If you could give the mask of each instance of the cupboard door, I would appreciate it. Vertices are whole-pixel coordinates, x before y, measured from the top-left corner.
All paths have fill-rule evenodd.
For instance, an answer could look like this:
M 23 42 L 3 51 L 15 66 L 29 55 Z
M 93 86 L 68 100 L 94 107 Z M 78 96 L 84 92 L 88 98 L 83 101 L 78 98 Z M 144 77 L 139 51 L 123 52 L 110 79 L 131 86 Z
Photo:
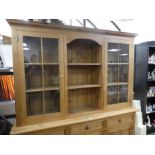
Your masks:
M 129 60 L 130 60 L 129 57 L 130 44 L 128 43 L 123 43 L 116 40 L 117 41 L 112 42 L 112 41 L 107 42 L 107 76 L 108 74 L 107 83 L 107 104 L 110 105 L 112 104 L 115 105 L 119 103 L 127 103 L 129 94 L 128 93 L 129 87 L 128 89 L 129 81 Z
M 21 42 L 22 52 L 22 59 L 20 59 L 21 63 L 24 67 L 22 79 L 21 79 L 24 85 L 24 91 L 23 98 L 25 95 L 25 118 L 28 116 L 37 116 L 41 117 L 41 115 L 51 114 L 55 115 L 54 114 L 62 112 L 63 110 L 61 107 L 61 103 L 63 99 L 62 97 L 62 93 L 60 93 L 60 89 L 61 91 L 63 87 L 63 68 L 62 64 L 63 60 L 62 52 L 62 36 L 58 35 L 53 35 L 49 36 L 45 35 L 46 36 L 35 33 L 36 34 L 32 35 L 34 33 L 27 33 L 25 32 L 22 36 Z

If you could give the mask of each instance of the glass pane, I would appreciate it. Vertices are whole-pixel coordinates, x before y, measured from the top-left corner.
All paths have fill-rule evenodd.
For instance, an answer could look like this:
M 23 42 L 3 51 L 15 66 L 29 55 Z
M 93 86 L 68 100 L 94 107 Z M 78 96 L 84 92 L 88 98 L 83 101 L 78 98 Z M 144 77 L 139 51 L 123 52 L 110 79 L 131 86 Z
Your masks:
M 127 44 L 119 44 L 119 48 L 121 49 L 119 53 L 119 62 L 122 63 L 128 63 L 129 61 L 129 45 Z
M 118 86 L 109 86 L 108 89 L 108 104 L 117 104 L 118 102 Z
M 23 44 L 24 58 L 24 62 L 27 63 L 40 63 L 41 61 L 41 39 L 37 37 L 23 37 Z
M 50 91 L 44 92 L 45 106 L 45 112 L 47 113 L 51 113 L 60 112 L 60 92 L 57 90 L 53 90 L 55 91 Z
M 108 82 L 110 83 L 114 82 L 118 82 L 118 65 L 108 65 Z
M 128 86 L 126 85 L 121 85 L 123 86 L 119 86 L 119 103 L 123 102 L 127 102 L 128 100 Z
M 36 65 L 25 65 L 25 75 L 26 89 L 28 89 L 41 88 L 42 86 L 42 68 L 39 64 L 38 66 Z
M 130 66 L 126 65 L 120 65 L 119 68 L 119 82 L 126 82 L 127 84 L 128 80 L 128 67 Z
M 44 87 L 58 87 L 59 85 L 59 67 L 57 66 L 51 66 L 49 65 L 45 66 L 44 64 Z
M 44 63 L 58 63 L 58 39 L 44 38 L 43 39 L 43 57 Z
M 43 92 L 31 92 L 33 93 L 27 93 L 26 96 L 27 112 L 28 116 L 43 114 Z
M 118 53 L 120 49 L 119 48 L 118 44 L 116 43 L 109 43 L 108 46 L 108 62 L 111 63 L 118 63 Z

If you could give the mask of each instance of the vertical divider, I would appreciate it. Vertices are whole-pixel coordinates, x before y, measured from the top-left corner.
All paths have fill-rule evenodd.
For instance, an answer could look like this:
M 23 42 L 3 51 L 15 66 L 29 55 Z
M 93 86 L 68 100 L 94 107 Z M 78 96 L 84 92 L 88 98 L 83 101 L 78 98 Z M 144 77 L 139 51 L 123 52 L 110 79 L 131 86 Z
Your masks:
M 120 62 L 119 57 L 119 52 L 121 51 L 118 50 L 118 84 L 120 82 L 119 77 L 120 79 L 120 67 L 119 60 Z M 119 97 L 120 99 L 119 91 L 120 85 L 117 86 L 118 92 L 117 97 L 118 95 L 117 101 L 117 105 L 119 102 Z M 119 43 L 118 45 L 118 49 L 119 49 L 120 45 Z
M 106 108 L 108 104 L 108 68 L 109 70 L 108 65 L 108 41 L 104 40 L 103 43 L 102 48 L 103 46 L 104 52 L 102 49 L 102 55 L 103 53 L 102 58 L 103 60 L 102 61 L 103 65 L 102 63 L 103 67 L 102 72 L 103 78 L 103 82 L 102 80 L 103 84 L 102 82 L 103 86 L 103 100 L 104 104 L 103 102 L 104 106 L 103 109 L 107 109 Z
M 43 112 L 45 115 L 45 101 L 44 88 L 44 66 L 43 53 L 43 39 L 41 36 L 41 54 L 42 68 L 42 83 L 43 93 L 42 91 L 43 97 Z
M 103 110 L 104 107 L 102 106 L 104 106 L 103 103 L 104 90 L 103 85 L 104 81 L 103 83 L 104 77 L 103 77 L 104 63 L 103 59 L 104 61 L 103 57 L 104 58 L 103 44 L 99 45 L 101 46 L 99 50 L 100 54 L 99 52 L 99 56 L 98 60 L 99 58 L 99 63 L 101 63 L 101 66 L 99 68 L 99 76 L 100 74 L 99 84 L 102 86 L 99 88 L 100 92 L 100 98 L 99 103 L 100 101 L 99 106 L 100 110 Z

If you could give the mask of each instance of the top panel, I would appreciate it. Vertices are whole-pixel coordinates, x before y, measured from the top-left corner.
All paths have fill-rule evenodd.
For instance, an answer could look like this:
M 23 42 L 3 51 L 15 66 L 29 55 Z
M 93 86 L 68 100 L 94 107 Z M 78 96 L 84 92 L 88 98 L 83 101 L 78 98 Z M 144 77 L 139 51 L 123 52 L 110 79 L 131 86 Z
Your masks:
M 122 32 L 113 31 L 100 29 L 87 28 L 83 27 L 71 26 L 64 25 L 52 24 L 46 24 L 35 22 L 25 21 L 12 19 L 8 19 L 7 22 L 11 25 L 23 26 L 32 27 L 48 28 L 58 29 L 70 31 L 79 31 L 86 32 L 95 33 L 109 35 L 114 35 L 119 36 L 130 37 L 134 38 L 137 34 L 134 33 Z

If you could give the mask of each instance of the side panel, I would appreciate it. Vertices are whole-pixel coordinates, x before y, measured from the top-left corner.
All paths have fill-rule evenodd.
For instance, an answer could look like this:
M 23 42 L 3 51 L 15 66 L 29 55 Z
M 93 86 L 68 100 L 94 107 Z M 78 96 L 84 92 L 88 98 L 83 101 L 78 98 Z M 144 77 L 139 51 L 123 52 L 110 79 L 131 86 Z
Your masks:
M 147 97 L 147 79 L 148 63 L 148 51 L 147 44 L 143 44 L 141 45 L 136 45 L 135 48 L 135 63 L 134 80 L 134 99 L 136 100 L 140 100 L 141 102 L 141 106 L 143 114 L 143 124 L 144 122 L 146 109 Z

